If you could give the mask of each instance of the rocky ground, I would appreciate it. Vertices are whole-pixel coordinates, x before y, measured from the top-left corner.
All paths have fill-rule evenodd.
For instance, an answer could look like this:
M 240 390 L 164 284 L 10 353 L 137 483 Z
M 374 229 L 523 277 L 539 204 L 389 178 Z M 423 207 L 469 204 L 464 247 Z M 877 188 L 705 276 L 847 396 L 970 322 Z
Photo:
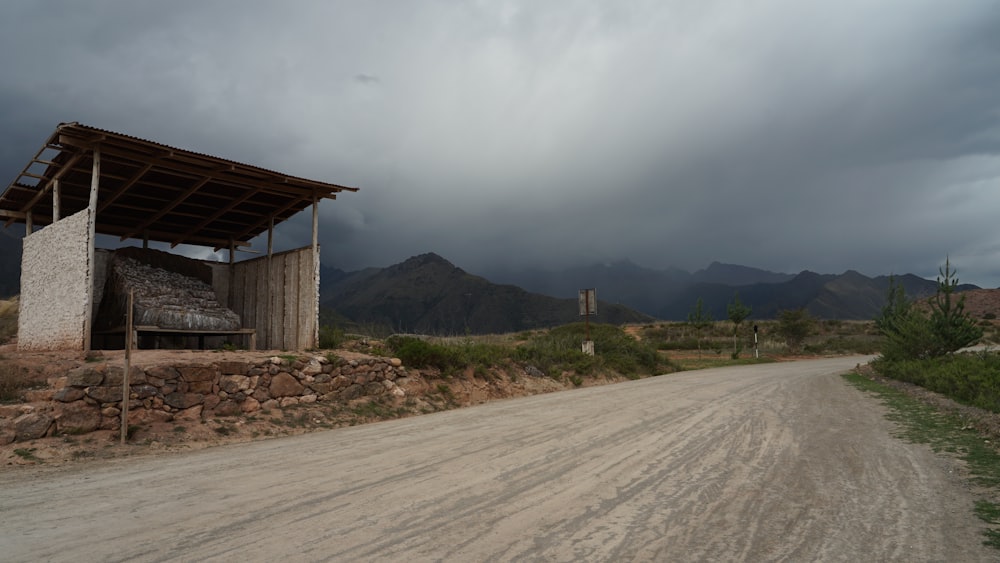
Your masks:
M 131 428 L 125 444 L 121 444 L 120 430 L 101 430 L 79 435 L 59 435 L 0 446 L 0 467 L 60 465 L 88 460 L 159 454 L 258 440 L 425 414 L 503 399 L 571 389 L 575 387 L 565 377 L 561 381 L 528 372 L 492 371 L 475 375 L 471 369 L 459 376 L 445 378 L 435 370 L 409 370 L 403 390 L 406 396 L 363 397 L 355 400 L 303 404 L 240 415 L 191 420 L 178 417 L 165 420 L 152 420 Z M 1000 415 L 960 404 L 920 387 L 879 377 L 867 366 L 858 366 L 861 373 L 904 392 L 940 409 L 960 416 L 968 425 L 993 439 L 1000 440 Z M 133 353 L 132 363 L 145 366 L 232 361 L 250 361 L 285 352 L 273 351 L 229 351 L 141 350 Z M 79 353 L 19 353 L 11 345 L 0 346 L 0 359 L 17 364 L 39 383 L 60 375 L 86 361 Z M 352 348 L 333 352 L 346 360 L 370 358 L 363 344 Z M 91 358 L 111 364 L 124 362 L 123 351 L 110 351 Z M 585 387 L 623 381 L 622 377 L 585 378 Z M 21 406 L 7 404 L 0 408 L 15 409 Z
M 987 525 L 972 512 L 979 495 L 962 476 L 964 464 L 924 445 L 902 441 L 877 398 L 846 383 L 839 375 L 866 358 L 852 357 L 751 365 L 679 373 L 615 385 L 547 394 L 342 429 L 191 452 L 67 465 L 23 467 L 1 472 L 0 519 L 4 532 L 4 558 L 17 561 L 152 560 L 280 560 L 817 561 L 997 561 L 997 553 L 982 545 Z
M 99 430 L 78 435 L 58 435 L 0 446 L 0 467 L 35 465 L 59 465 L 87 460 L 167 453 L 290 435 L 424 414 L 503 399 L 569 389 L 575 387 L 565 379 L 561 382 L 530 371 L 494 371 L 476 376 L 471 369 L 459 376 L 445 377 L 435 370 L 410 370 L 402 388 L 404 396 L 365 397 L 349 401 L 322 401 L 254 412 L 237 416 L 220 416 L 204 419 L 171 418 L 150 420 L 130 428 L 125 445 L 121 443 L 121 430 Z M 147 367 L 185 363 L 203 364 L 212 362 L 249 361 L 287 353 L 279 351 L 227 351 L 141 350 L 133 353 L 132 364 Z M 78 353 L 22 353 L 7 345 L 0 348 L 1 361 L 14 364 L 41 385 L 88 361 Z M 92 354 L 89 360 L 118 364 L 125 363 L 122 350 Z M 346 360 L 372 358 L 361 345 L 352 349 L 333 352 Z M 604 384 L 625 379 L 611 377 L 588 379 L 584 385 Z M 24 409 L 24 404 L 7 404 L 0 409 Z

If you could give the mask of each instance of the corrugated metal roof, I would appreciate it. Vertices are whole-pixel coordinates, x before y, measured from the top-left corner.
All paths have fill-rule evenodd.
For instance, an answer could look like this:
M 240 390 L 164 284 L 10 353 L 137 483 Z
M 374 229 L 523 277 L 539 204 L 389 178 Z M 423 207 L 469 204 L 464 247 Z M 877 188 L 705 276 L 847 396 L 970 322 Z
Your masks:
M 355 188 L 293 176 L 251 165 L 165 145 L 125 134 L 74 123 L 61 123 L 47 141 L 0 197 L 0 218 L 6 217 L 9 222 L 25 222 L 27 212 L 36 225 L 51 224 L 54 213 L 53 187 L 59 182 L 59 217 L 65 217 L 88 207 L 95 150 L 100 154 L 100 172 L 96 229 L 98 233 L 128 238 L 140 238 L 177 244 L 225 247 L 232 241 L 243 244 L 266 230 L 271 220 L 277 225 L 322 198 L 335 199 L 337 193 Z

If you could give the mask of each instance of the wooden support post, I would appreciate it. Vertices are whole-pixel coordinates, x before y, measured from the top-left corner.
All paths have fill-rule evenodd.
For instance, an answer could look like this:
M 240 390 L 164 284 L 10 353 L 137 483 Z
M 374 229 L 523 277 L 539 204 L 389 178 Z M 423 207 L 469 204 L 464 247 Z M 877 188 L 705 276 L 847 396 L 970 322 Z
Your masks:
M 120 439 L 121 444 L 124 445 L 127 439 L 128 419 L 129 389 L 130 391 L 129 378 L 131 356 L 134 334 L 133 317 L 134 291 L 130 290 L 128 296 L 125 335 L 125 354 L 122 390 L 121 426 Z
M 312 249 L 315 254 L 318 250 L 318 198 L 315 191 L 313 195 L 312 212 Z
M 148 231 L 143 231 L 143 249 L 148 249 L 149 247 L 149 242 Z
M 234 239 L 230 239 L 229 250 L 229 265 L 232 266 L 235 262 L 235 249 L 236 247 Z
M 60 190 L 60 180 L 56 178 L 53 182 L 53 211 L 52 222 L 54 223 L 60 220 L 60 199 L 61 195 Z
M 99 147 L 95 147 L 93 151 L 93 161 L 91 185 L 88 208 L 95 214 L 97 208 L 101 160 Z M 96 217 L 94 219 L 96 223 Z
M 274 300 L 272 284 L 273 270 L 272 255 L 273 257 L 273 244 L 274 216 L 269 217 L 268 228 L 268 235 L 266 269 L 265 283 L 266 295 L 262 296 L 255 294 L 255 298 L 263 298 L 265 302 L 263 307 L 265 324 L 261 324 L 261 319 L 257 319 L 255 328 L 259 329 L 264 328 L 264 343 L 273 341 L 273 334 L 271 330 L 272 323 L 271 320 L 275 308 L 273 306 Z M 251 338 L 251 347 L 255 349 L 255 336 Z
M 273 249 L 273 240 L 274 220 L 273 216 L 269 218 L 268 235 L 267 251 L 267 255 L 269 259 L 272 257 Z
M 26 212 L 25 219 L 25 234 L 27 235 L 33 233 L 33 217 L 30 209 Z
M 320 297 L 319 293 L 320 279 L 320 256 L 318 240 L 318 206 L 319 200 L 316 190 L 313 191 L 312 214 L 312 246 L 313 270 L 313 277 L 314 293 L 313 297 L 315 305 L 313 313 L 313 328 L 312 341 L 308 347 L 313 348 L 319 348 L 319 303 Z
M 88 218 L 89 230 L 88 253 L 87 297 L 86 314 L 84 321 L 84 352 L 89 352 L 91 348 L 91 336 L 93 315 L 95 267 L 95 254 L 96 220 L 100 175 L 100 148 L 96 145 L 93 150 L 93 161 L 90 196 L 88 206 L 89 220 Z

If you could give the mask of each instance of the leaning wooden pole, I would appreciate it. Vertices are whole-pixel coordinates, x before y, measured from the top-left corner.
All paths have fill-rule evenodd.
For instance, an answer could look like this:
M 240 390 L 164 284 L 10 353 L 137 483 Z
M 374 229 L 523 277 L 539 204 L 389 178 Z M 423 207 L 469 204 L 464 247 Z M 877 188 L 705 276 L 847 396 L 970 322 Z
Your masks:
M 101 165 L 101 155 L 99 147 L 94 147 L 93 152 L 93 160 L 90 193 L 88 207 L 88 251 L 87 296 L 86 315 L 84 321 L 83 350 L 88 353 L 91 349 L 91 336 L 93 317 L 95 312 L 93 307 L 94 301 L 95 253 L 96 225 L 97 205 L 98 201 Z
M 125 352 L 124 369 L 122 387 L 122 400 L 120 432 L 120 441 L 123 446 L 126 442 L 127 438 L 128 420 L 129 390 L 129 377 L 131 358 L 131 353 L 133 342 L 133 313 L 134 291 L 130 290 L 128 296 L 125 335 Z
M 312 312 L 313 318 L 312 342 L 309 347 L 314 348 L 319 347 L 319 303 L 320 297 L 319 293 L 320 281 L 320 256 L 318 238 L 318 230 L 319 218 L 318 207 L 319 199 L 317 194 L 314 190 L 313 196 L 312 211 L 312 240 L 313 274 L 313 280 L 314 288 L 312 297 L 314 301 L 314 307 Z M 306 348 L 301 345 L 300 348 Z
M 52 194 L 53 198 L 52 207 L 53 205 L 52 219 L 52 223 L 58 222 L 60 219 L 60 200 L 61 194 L 60 183 L 60 179 L 57 178 L 53 180 L 53 190 Z

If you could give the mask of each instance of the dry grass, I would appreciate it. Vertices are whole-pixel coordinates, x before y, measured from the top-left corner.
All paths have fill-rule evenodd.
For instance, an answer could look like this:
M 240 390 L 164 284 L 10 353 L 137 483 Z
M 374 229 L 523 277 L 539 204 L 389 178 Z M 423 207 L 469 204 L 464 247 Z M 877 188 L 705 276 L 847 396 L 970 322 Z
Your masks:
M 7 300 L 0 300 L 0 345 L 6 342 L 16 335 L 17 331 L 19 300 L 17 296 Z
M 34 387 L 34 382 L 24 368 L 5 358 L 0 355 L 0 404 L 20 402 L 23 391 Z

